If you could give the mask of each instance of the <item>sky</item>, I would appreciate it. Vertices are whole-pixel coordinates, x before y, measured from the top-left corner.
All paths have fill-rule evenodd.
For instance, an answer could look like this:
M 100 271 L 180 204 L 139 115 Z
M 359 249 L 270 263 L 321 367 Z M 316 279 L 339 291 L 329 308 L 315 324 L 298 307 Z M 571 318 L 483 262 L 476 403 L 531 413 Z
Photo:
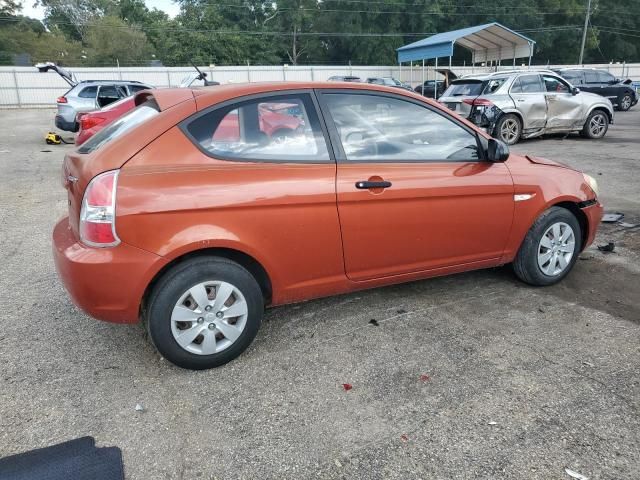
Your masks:
M 179 5 L 169 0 L 145 0 L 145 3 L 149 9 L 156 8 L 164 11 L 171 17 L 175 17 L 179 12 Z M 33 8 L 33 0 L 23 0 L 23 2 L 21 14 L 30 17 L 42 20 L 44 16 L 44 10 L 41 6 Z

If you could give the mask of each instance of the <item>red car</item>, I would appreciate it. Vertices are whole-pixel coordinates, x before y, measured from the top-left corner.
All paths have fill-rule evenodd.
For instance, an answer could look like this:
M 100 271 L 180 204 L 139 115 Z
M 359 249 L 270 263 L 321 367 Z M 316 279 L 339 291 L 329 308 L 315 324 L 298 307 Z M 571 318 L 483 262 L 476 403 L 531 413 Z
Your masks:
M 77 115 L 77 121 L 79 125 L 79 130 L 76 139 L 75 144 L 80 145 L 114 120 L 135 107 L 134 96 L 129 96 L 113 103 L 99 110 L 86 113 L 81 113 Z
M 602 213 L 594 178 L 548 159 L 509 153 L 507 146 L 436 102 L 406 90 L 361 83 L 259 83 L 202 89 L 158 89 L 137 94 L 136 107 L 65 157 L 62 179 L 68 196 L 69 215 L 58 223 L 53 234 L 54 259 L 60 276 L 75 303 L 97 319 L 123 323 L 145 322 L 153 343 L 165 358 L 180 366 L 195 369 L 216 367 L 240 355 L 257 335 L 265 308 L 363 289 L 511 263 L 518 278 L 538 287 L 557 283 L 570 272 L 582 250 L 593 241 Z M 276 135 L 286 126 L 287 135 Z
M 271 138 L 282 142 L 297 129 L 303 125 L 303 121 L 295 115 L 295 105 L 284 103 L 280 104 L 266 104 L 260 107 L 260 129 Z M 134 97 L 131 96 L 113 103 L 102 109 L 97 111 L 79 114 L 77 118 L 80 128 L 74 144 L 80 145 L 115 120 L 135 107 Z M 221 128 L 216 131 L 215 140 L 232 140 L 239 137 L 240 133 L 237 114 L 227 116 L 222 122 Z

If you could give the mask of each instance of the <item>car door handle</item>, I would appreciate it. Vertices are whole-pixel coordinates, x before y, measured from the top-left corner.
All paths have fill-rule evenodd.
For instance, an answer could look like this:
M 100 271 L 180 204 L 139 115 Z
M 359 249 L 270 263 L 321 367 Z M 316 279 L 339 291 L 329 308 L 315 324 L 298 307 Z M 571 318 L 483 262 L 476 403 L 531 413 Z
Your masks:
M 365 189 L 384 188 L 388 188 L 392 186 L 392 183 L 388 181 L 358 181 L 355 185 L 357 189 Z

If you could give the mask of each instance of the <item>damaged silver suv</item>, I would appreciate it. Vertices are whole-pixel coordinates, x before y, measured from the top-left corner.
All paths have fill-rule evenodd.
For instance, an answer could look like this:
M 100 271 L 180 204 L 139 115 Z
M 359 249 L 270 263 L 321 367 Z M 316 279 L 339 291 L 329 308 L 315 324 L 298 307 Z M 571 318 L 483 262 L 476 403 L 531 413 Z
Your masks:
M 578 132 L 588 138 L 596 139 L 601 138 L 606 134 L 609 124 L 613 122 L 613 106 L 608 99 L 598 95 L 581 91 L 553 72 L 544 70 L 538 71 L 506 71 L 466 77 L 453 82 L 438 101 L 474 123 L 486 129 L 492 135 L 510 145 L 517 143 L 521 139 L 531 138 L 550 133 L 565 133 Z

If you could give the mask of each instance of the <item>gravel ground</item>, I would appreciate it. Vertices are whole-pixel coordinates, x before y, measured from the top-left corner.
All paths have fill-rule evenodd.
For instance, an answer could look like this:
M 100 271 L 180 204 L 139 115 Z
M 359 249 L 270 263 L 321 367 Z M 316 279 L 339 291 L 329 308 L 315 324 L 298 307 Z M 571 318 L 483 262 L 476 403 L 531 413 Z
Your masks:
M 640 471 L 640 229 L 603 224 L 596 243 L 616 242 L 616 252 L 604 255 L 593 246 L 583 253 L 572 274 L 559 285 L 539 290 L 518 282 L 508 268 L 481 271 L 335 297 L 270 310 L 253 346 L 239 359 L 215 371 L 191 372 L 173 367 L 157 355 L 138 326 L 113 325 L 90 319 L 71 304 L 55 272 L 50 251 L 50 230 L 67 209 L 59 172 L 63 155 L 71 146 L 46 146 L 43 139 L 54 118 L 51 110 L 0 110 L 0 359 L 0 457 L 86 435 L 94 435 L 99 445 L 122 447 L 127 479 L 318 478 L 569 479 L 565 467 L 594 479 L 639 479 Z M 625 212 L 625 222 L 640 223 L 639 156 L 640 107 L 619 114 L 604 141 L 556 137 L 522 142 L 515 150 L 551 157 L 580 168 L 598 178 L 607 210 Z

